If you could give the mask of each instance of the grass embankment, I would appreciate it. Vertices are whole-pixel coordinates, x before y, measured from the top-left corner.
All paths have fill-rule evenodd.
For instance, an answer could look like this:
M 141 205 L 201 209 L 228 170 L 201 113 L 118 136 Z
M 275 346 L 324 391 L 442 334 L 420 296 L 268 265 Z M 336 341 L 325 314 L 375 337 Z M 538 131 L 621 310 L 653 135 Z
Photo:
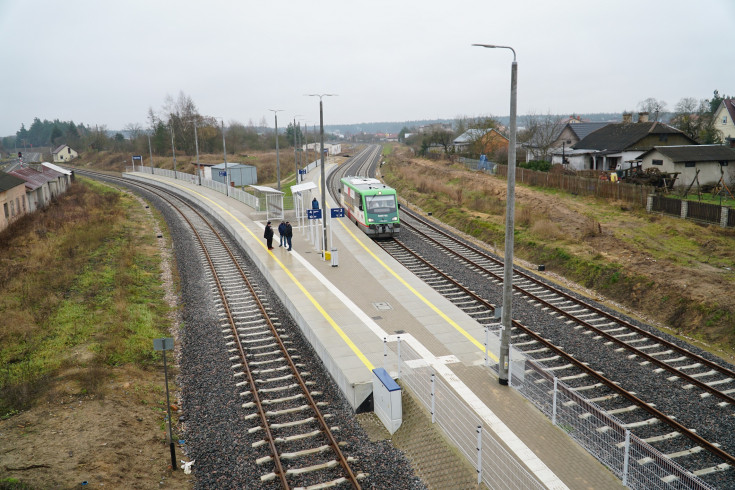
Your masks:
M 62 372 L 74 372 L 78 393 L 95 393 L 105 382 L 112 366 L 131 365 L 146 368 L 160 358 L 152 351 L 152 338 L 166 336 L 170 323 L 160 278 L 160 258 L 150 226 L 141 216 L 140 204 L 130 196 L 101 185 L 86 181 L 72 185 L 70 190 L 44 210 L 25 216 L 0 233 L 0 402 L 0 416 L 28 408 L 51 387 L 55 376 Z
M 544 264 L 547 268 L 630 308 L 636 309 L 671 327 L 673 332 L 725 347 L 731 352 L 735 343 L 735 308 L 728 292 L 735 284 L 735 255 L 733 230 L 650 214 L 625 204 L 567 195 L 554 190 L 535 188 L 516 202 L 515 231 L 515 248 L 517 256 L 536 264 Z M 499 250 L 504 245 L 505 182 L 491 182 L 495 178 L 453 167 L 448 164 L 412 165 L 407 157 L 393 152 L 381 172 L 387 182 L 398 190 L 400 196 L 430 212 L 443 221 Z

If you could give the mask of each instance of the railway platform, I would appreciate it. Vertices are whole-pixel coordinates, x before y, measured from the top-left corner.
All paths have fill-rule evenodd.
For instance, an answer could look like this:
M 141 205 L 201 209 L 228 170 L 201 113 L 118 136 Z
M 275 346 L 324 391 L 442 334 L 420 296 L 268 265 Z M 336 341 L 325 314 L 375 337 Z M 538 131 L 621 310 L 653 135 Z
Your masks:
M 248 253 L 313 346 L 348 401 L 355 410 L 370 403 L 373 378 L 372 369 L 382 367 L 395 377 L 397 373 L 396 341 L 399 336 L 424 358 L 461 398 L 470 404 L 484 424 L 527 471 L 547 488 L 618 488 L 622 485 L 616 477 L 512 388 L 498 384 L 496 375 L 485 366 L 484 328 L 445 298 L 405 269 L 345 218 L 333 220 L 334 228 L 327 234 L 330 251 L 336 249 L 336 266 L 313 245 L 308 224 L 298 223 L 293 213 L 286 212 L 285 219 L 291 221 L 294 231 L 292 252 L 277 245 L 278 238 L 274 236 L 274 249 L 269 251 L 262 236 L 267 215 L 210 189 L 191 183 L 141 172 L 125 173 L 126 178 L 158 182 L 202 205 L 226 227 Z M 320 171 L 318 167 L 304 177 L 317 185 L 312 194 L 304 196 L 307 204 L 318 194 Z M 328 196 L 327 206 L 336 206 Z M 272 219 L 275 231 L 279 222 Z

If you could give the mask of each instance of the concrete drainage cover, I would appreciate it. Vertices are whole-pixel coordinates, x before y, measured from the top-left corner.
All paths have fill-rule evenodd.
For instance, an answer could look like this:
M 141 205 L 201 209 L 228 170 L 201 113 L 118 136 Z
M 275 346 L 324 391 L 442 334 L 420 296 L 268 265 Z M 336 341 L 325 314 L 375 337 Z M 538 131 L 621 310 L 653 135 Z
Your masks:
M 376 302 L 372 304 L 376 309 L 381 310 L 390 310 L 392 309 L 391 305 L 387 302 Z

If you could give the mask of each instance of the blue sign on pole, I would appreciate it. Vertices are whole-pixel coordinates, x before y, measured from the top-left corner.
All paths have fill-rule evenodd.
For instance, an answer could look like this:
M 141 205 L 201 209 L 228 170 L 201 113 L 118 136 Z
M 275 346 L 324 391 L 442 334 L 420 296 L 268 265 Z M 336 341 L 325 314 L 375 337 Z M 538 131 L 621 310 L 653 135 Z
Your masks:
M 299 174 L 304 175 L 307 173 L 306 169 L 299 169 Z
M 331 218 L 341 218 L 345 216 L 345 209 L 340 207 L 341 208 L 331 208 Z
M 307 215 L 308 219 L 321 219 L 322 217 L 322 210 L 320 209 L 311 209 L 307 210 Z
M 142 161 L 142 156 L 138 155 L 133 155 L 132 158 L 133 161 Z
M 225 171 L 220 171 L 218 172 L 219 176 L 225 177 L 227 174 L 227 172 Z

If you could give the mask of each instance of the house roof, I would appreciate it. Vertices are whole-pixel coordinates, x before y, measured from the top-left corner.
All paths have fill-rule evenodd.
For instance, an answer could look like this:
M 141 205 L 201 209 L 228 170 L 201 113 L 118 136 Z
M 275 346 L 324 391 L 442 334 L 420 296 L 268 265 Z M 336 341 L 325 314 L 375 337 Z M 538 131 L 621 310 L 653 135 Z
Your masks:
M 230 162 L 226 163 L 227 169 L 242 168 L 252 168 L 255 166 L 251 165 L 247 165 L 238 163 Z M 212 165 L 213 170 L 214 169 L 225 169 L 225 163 L 224 162 L 216 165 Z
M 24 185 L 25 181 L 19 177 L 0 171 L 0 191 L 6 191 L 11 189 L 20 185 Z
M 63 144 L 62 144 L 52 151 L 52 154 L 56 154 L 63 150 L 63 148 L 67 147 L 69 145 Z
M 677 134 L 683 136 L 694 144 L 696 144 L 696 142 L 677 129 L 659 122 L 640 122 L 636 123 L 611 123 L 589 134 L 574 146 L 575 149 L 588 149 L 599 150 L 620 151 L 628 149 L 634 149 L 636 144 L 648 135 L 654 134 L 658 135 L 663 134 Z
M 567 123 L 567 127 L 574 132 L 577 137 L 581 140 L 583 139 L 591 133 L 598 130 L 607 125 L 612 123 L 606 122 L 581 122 L 577 123 Z
M 724 104 L 725 109 L 726 109 L 730 116 L 730 121 L 735 121 L 735 99 L 723 99 L 721 102 L 720 106 L 718 108 L 715 112 L 715 115 L 719 110 Z
M 641 155 L 638 159 L 642 159 L 644 156 L 656 151 L 669 158 L 675 163 L 690 162 L 735 161 L 735 149 L 729 147 L 724 145 L 682 145 L 678 146 L 657 146 Z
M 48 182 L 58 179 L 62 174 L 49 169 L 46 169 L 43 173 L 31 168 L 26 167 L 20 168 L 9 173 L 24 180 L 27 188 L 34 190 L 42 186 Z
M 503 135 L 494 128 L 484 129 L 472 128 L 474 129 L 469 129 L 459 136 L 453 140 L 454 144 L 470 143 L 479 139 L 488 133 L 494 132 L 501 136 L 507 140 L 508 138 Z

